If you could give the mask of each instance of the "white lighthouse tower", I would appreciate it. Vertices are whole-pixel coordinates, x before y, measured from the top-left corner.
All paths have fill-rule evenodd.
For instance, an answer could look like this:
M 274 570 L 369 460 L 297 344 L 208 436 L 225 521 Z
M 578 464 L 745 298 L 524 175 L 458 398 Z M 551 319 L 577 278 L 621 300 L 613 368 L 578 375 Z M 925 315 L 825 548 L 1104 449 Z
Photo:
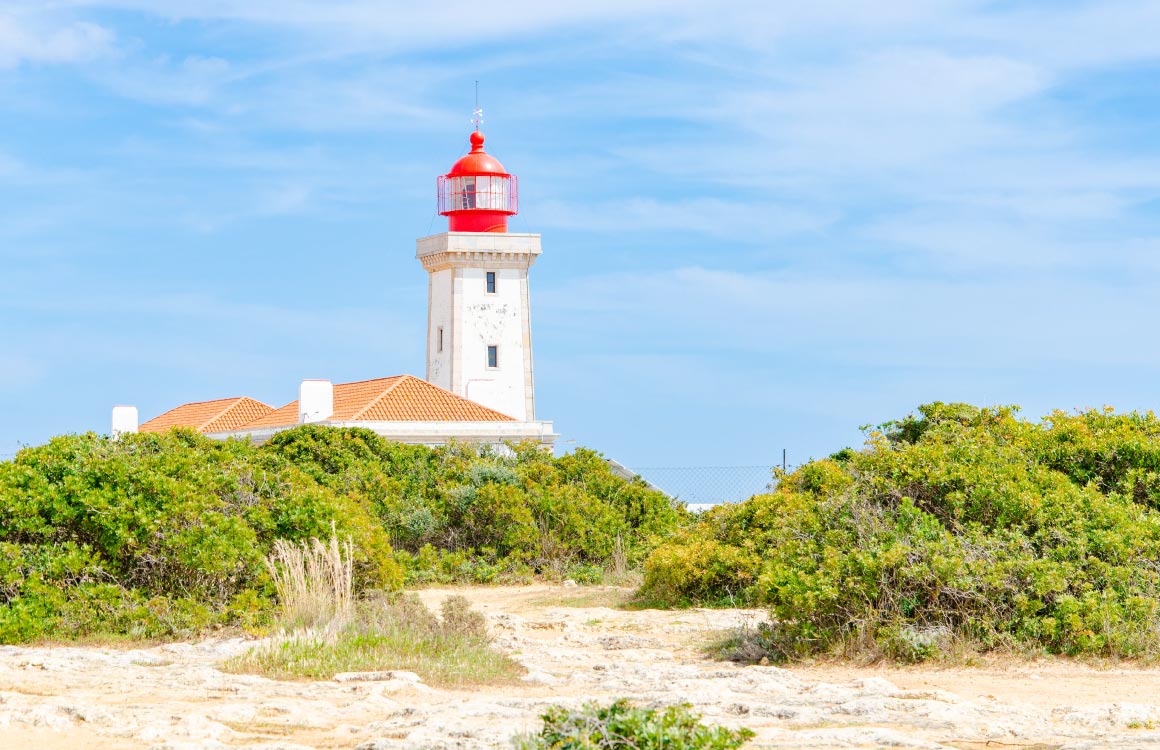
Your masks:
M 471 152 L 457 161 L 438 181 L 438 212 L 449 217 L 449 231 L 417 240 L 416 256 L 429 274 L 427 356 L 426 381 L 524 422 L 535 420 L 528 271 L 541 251 L 539 234 L 507 233 L 507 217 L 518 212 L 518 180 L 483 149 L 484 137 L 478 129 L 470 135 Z

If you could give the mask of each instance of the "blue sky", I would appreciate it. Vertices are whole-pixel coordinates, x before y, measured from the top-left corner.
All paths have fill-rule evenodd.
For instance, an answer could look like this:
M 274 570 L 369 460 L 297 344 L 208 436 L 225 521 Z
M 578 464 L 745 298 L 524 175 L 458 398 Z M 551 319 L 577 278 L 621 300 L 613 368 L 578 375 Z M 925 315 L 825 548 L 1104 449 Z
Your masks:
M 188 0 L 4 1 L 0 14 L 0 456 L 63 432 L 106 431 L 113 403 L 136 403 L 145 419 L 185 401 L 246 394 L 278 406 L 293 399 L 303 376 L 350 380 L 422 371 L 427 279 L 413 255 L 415 238 L 446 228 L 434 211 L 434 178 L 464 152 L 477 78 L 490 150 L 520 177 L 521 211 L 511 228 L 543 233 L 544 256 L 531 272 L 538 417 L 553 419 L 564 440 L 594 447 L 633 467 L 773 464 L 787 447 L 791 463 L 860 442 L 859 426 L 898 417 L 931 399 L 1020 404 L 1028 415 L 1107 404 L 1126 410 L 1155 408 L 1160 385 L 1160 2 L 735 2 L 433 3 Z

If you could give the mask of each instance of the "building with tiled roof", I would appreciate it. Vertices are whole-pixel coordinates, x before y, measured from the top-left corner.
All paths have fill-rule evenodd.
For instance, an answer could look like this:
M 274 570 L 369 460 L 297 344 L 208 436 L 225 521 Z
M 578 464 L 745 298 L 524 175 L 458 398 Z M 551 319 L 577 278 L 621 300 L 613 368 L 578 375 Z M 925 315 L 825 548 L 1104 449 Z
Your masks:
M 225 432 L 239 428 L 274 411 L 273 407 L 245 396 L 184 404 L 168 411 L 140 425 L 139 431 L 157 433 L 167 431 L 175 427 L 187 427 L 203 433 Z
M 550 445 L 555 437 L 549 422 L 524 422 L 440 388 L 410 374 L 338 384 L 320 380 L 304 380 L 299 389 L 300 398 L 277 409 L 250 398 L 232 398 L 186 404 L 170 410 L 142 424 L 140 432 L 161 432 L 175 428 L 189 428 L 216 439 L 244 438 L 262 443 L 278 432 L 306 423 L 342 427 L 364 427 L 393 440 L 410 443 L 439 444 L 454 440 L 493 443 L 530 440 Z
M 326 422 L 347 423 L 376 421 L 399 422 L 514 422 L 513 418 L 444 390 L 413 376 L 402 375 L 393 377 L 333 385 L 333 412 Z M 291 426 L 298 423 L 300 415 L 300 402 L 296 400 L 278 409 L 271 410 L 245 425 L 243 429 L 259 429 Z
M 533 440 L 549 446 L 556 439 L 551 423 L 535 419 L 528 272 L 541 252 L 539 234 L 508 234 L 507 218 L 517 213 L 517 180 L 483 149 L 484 137 L 477 129 L 470 137 L 472 149 L 437 180 L 438 211 L 449 218 L 449 231 L 417 240 L 416 256 L 428 274 L 428 317 L 426 379 L 403 375 L 334 385 L 324 380 L 302 380 L 298 399 L 276 409 L 252 398 L 238 397 L 183 404 L 138 426 L 136 407 L 118 405 L 113 412 L 113 432 L 161 432 L 176 428 L 190 428 L 214 438 L 240 437 L 260 443 L 280 431 L 302 424 L 368 428 L 390 439 L 412 443 L 437 444 L 455 440 L 493 443 Z

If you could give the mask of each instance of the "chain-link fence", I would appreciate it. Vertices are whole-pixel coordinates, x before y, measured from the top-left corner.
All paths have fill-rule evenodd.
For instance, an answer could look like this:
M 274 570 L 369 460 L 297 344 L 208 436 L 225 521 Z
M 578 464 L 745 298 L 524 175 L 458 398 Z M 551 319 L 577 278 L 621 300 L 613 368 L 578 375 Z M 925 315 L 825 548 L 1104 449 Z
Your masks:
M 634 474 L 638 475 L 652 486 L 692 507 L 711 505 L 726 502 L 739 502 L 771 489 L 773 484 L 773 466 L 762 465 L 758 466 L 685 467 L 640 467 L 628 469 Z

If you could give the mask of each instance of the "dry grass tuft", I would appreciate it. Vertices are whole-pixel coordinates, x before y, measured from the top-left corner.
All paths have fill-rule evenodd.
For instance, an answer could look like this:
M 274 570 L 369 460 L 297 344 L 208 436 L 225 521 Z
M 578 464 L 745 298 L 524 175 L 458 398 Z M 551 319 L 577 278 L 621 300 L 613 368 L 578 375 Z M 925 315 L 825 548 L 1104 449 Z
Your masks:
M 293 544 L 279 539 L 266 563 L 279 595 L 281 635 L 225 663 L 225 670 L 283 679 L 329 679 L 338 673 L 401 670 L 413 671 L 438 686 L 512 681 L 525 671 L 519 664 L 491 647 L 483 614 L 473 610 L 463 596 L 453 596 L 444 601 L 439 618 L 412 595 L 356 601 L 353 588 L 351 543 L 340 544 L 333 533 L 326 543 L 313 538 L 309 543 Z
M 282 636 L 229 661 L 225 666 L 228 671 L 259 674 L 276 679 L 329 679 L 339 672 L 369 672 L 403 670 L 417 672 L 426 682 L 439 686 L 459 686 L 475 684 L 512 682 L 526 671 L 518 663 L 490 646 L 484 615 L 470 608 L 466 599 L 454 596 L 443 603 L 441 618 L 435 616 L 412 594 L 389 599 L 359 602 L 354 608 L 352 616 L 341 628 L 322 632 L 308 629 Z
M 336 629 L 342 627 L 349 619 L 354 604 L 352 546 L 349 540 L 341 544 L 333 532 L 327 543 L 316 539 L 296 544 L 283 540 L 275 540 L 272 554 L 266 558 L 266 566 L 274 582 L 281 608 L 279 623 L 288 631 L 310 628 Z

